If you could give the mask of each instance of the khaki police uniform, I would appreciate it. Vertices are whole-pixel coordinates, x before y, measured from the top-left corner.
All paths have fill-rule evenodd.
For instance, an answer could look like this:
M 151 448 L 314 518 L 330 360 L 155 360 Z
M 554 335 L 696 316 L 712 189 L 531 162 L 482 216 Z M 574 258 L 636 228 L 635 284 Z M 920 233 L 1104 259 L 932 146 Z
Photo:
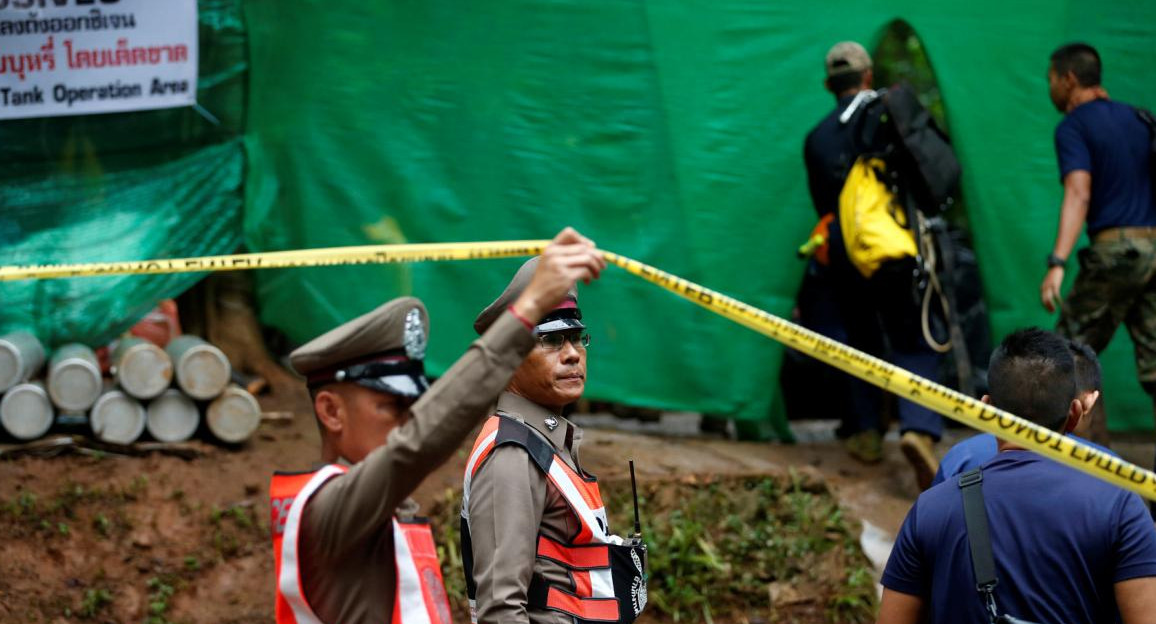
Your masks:
M 523 448 L 515 446 L 497 447 L 472 481 L 468 508 L 475 580 L 477 587 L 476 601 L 477 621 L 484 624 L 514 622 L 573 624 L 573 618 L 562 613 L 527 607 L 527 595 L 533 573 L 537 573 L 550 583 L 561 585 L 569 583 L 567 570 L 557 563 L 536 557 L 539 533 L 559 542 L 567 542 L 580 531 L 580 523 L 558 490 L 546 477 Z M 545 438 L 570 468 L 581 473 L 578 456 L 583 431 L 559 415 L 520 396 L 505 391 L 499 398 L 496 413 L 517 419 Z
M 325 482 L 305 505 L 300 529 L 298 562 L 304 596 L 320 620 L 327 623 L 389 622 L 393 615 L 397 583 L 392 522 L 395 511 L 429 474 L 448 459 L 475 426 L 489 414 L 493 402 L 535 343 L 530 331 L 508 311 L 499 314 L 486 333 L 472 343 L 466 352 L 411 408 L 413 418 L 390 433 L 388 441 L 346 472 Z M 424 307 L 416 298 L 408 297 L 393 301 L 306 344 L 291 355 L 293 367 L 308 378 L 339 380 L 353 370 L 349 365 L 364 362 L 376 354 L 402 354 L 419 366 L 423 360 L 428 323 Z M 357 382 L 375 389 L 402 395 L 424 384 L 424 376 L 402 374 Z
M 564 585 L 570 582 L 568 572 L 560 565 L 536 556 L 539 534 L 559 542 L 568 542 L 580 531 L 580 523 L 555 485 L 550 482 L 523 447 L 502 446 L 495 449 L 471 480 L 463 516 L 468 518 L 472 552 L 473 579 L 476 585 L 476 620 L 482 624 L 533 623 L 573 624 L 573 618 L 563 613 L 527 606 L 532 576 L 538 574 L 550 583 Z M 523 422 L 544 439 L 571 469 L 583 475 L 577 458 L 583 430 L 555 412 L 515 394 L 505 392 L 499 397 L 496 412 Z M 536 266 L 536 257 L 523 265 L 502 294 L 479 315 L 474 327 L 480 334 L 525 289 Z M 576 290 L 572 290 L 558 310 L 545 316 L 535 330 L 540 333 L 583 328 Z

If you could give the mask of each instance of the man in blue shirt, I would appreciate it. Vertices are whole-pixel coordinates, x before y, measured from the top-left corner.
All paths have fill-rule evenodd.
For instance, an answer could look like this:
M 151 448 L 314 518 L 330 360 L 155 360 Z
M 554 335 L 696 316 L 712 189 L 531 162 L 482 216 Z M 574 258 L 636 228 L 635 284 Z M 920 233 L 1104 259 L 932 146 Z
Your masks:
M 1139 378 L 1147 393 L 1156 397 L 1156 213 L 1149 162 L 1151 157 L 1149 131 L 1131 106 L 1110 100 L 1101 83 L 1100 55 L 1090 45 L 1075 43 L 1060 47 L 1052 54 L 1048 77 L 1052 102 L 1065 116 L 1055 131 L 1055 143 L 1064 190 L 1059 229 L 1040 290 L 1041 302 L 1048 311 L 1053 311 L 1060 294 L 1066 263 L 1086 222 L 1091 244 L 1079 254 L 1080 271 L 1060 311 L 1057 332 L 1090 345 L 1098 352 L 1106 348 L 1119 324 L 1124 322 L 1133 340 Z M 1093 441 L 1106 445 L 1105 428 L 1093 424 Z
M 1075 361 L 1077 392 L 1084 409 L 1084 415 L 1071 431 L 1063 431 L 1074 438 L 1099 450 L 1114 455 L 1110 450 L 1086 439 L 1092 415 L 1099 405 L 1102 388 L 1101 368 L 1096 354 L 1088 345 L 1070 341 L 1070 345 Z M 937 485 L 945 480 L 982 465 L 997 455 L 997 438 L 991 434 L 986 433 L 973 436 L 954 445 L 941 460 L 932 485 Z
M 1121 621 L 1125 624 L 1156 623 L 1156 531 L 1139 496 L 1001 440 L 997 457 L 983 466 L 983 490 L 998 584 L 993 592 L 1001 613 L 1044 624 L 1088 624 Z M 923 492 L 907 515 L 881 580 L 884 587 L 878 623 L 913 624 L 926 620 L 938 624 L 973 624 L 990 621 L 983 601 L 976 589 L 960 489 L 955 481 L 948 481 Z M 1011 333 L 993 353 L 989 367 L 990 393 L 983 401 L 1057 431 L 1082 417 L 1083 407 L 1077 396 L 1073 358 L 1067 341 L 1055 334 L 1034 328 Z

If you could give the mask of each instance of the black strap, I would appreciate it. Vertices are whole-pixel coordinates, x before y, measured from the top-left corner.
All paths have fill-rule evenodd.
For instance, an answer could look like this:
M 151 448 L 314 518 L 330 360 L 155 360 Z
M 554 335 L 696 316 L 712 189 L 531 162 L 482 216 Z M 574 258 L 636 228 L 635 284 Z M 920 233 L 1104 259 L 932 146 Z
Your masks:
M 1000 616 L 994 597 L 994 589 L 998 583 L 994 563 L 993 554 L 982 488 L 982 470 L 977 468 L 960 475 L 958 485 L 962 492 L 964 513 L 972 562 L 977 584 L 976 588 L 984 602 L 992 624 L 1035 624 L 1025 620 L 1021 620 L 1006 614 Z
M 958 484 L 962 492 L 964 514 L 973 567 L 978 589 L 986 586 L 993 587 L 998 583 L 995 570 L 988 522 L 982 490 L 982 471 L 978 468 L 962 474 L 959 478 Z
M 548 597 L 550 584 L 545 578 L 538 573 L 533 573 L 530 584 L 527 590 L 527 605 L 533 607 L 543 609 L 547 608 Z
M 469 600 L 476 600 L 477 592 L 477 584 L 474 575 L 474 564 L 472 539 L 469 527 L 469 522 L 467 518 L 463 516 L 460 519 L 460 544 L 461 556 L 467 588 L 467 595 Z
M 555 453 L 553 447 L 543 438 L 541 434 L 525 423 L 499 412 L 498 416 L 500 419 L 498 433 L 495 439 L 495 446 L 513 443 L 523 447 L 544 475 L 548 475 L 553 462 Z
M 960 475 L 958 485 L 962 493 L 963 507 L 968 540 L 977 590 L 983 600 L 991 621 L 995 622 L 999 617 L 994 598 L 994 589 L 998 583 L 995 568 L 987 516 L 982 490 L 982 470 L 977 468 Z

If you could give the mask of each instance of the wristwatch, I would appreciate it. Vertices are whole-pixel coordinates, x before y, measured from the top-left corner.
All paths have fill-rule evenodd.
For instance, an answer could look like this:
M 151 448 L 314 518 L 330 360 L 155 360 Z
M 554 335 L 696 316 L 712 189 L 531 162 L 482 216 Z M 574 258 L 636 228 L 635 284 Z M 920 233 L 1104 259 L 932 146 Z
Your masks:
M 1053 253 L 1048 255 L 1047 260 L 1047 264 L 1048 268 L 1060 267 L 1064 267 L 1066 264 L 1066 259 Z

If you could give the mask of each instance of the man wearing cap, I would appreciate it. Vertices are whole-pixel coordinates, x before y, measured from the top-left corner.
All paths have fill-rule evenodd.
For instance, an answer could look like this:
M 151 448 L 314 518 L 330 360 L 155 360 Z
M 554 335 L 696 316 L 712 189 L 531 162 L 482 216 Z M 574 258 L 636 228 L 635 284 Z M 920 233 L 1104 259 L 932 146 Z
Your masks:
M 570 623 L 576 621 L 631 622 L 646 603 L 645 550 L 638 535 L 626 540 L 610 534 L 596 479 L 583 470 L 578 459 L 583 431 L 561 415 L 564 407 L 581 398 L 586 378 L 586 349 L 589 343 L 575 291 L 571 292 L 535 326 L 538 343 L 517 370 L 497 402 L 495 415 L 483 426 L 465 469 L 462 514 L 462 552 L 473 623 Z M 479 314 L 473 328 L 484 333 L 525 287 L 537 260 L 524 264 L 502 294 Z
M 916 266 L 913 257 L 884 261 L 869 279 L 858 272 L 847 256 L 838 216 L 840 196 L 849 170 L 861 154 L 880 153 L 897 141 L 885 122 L 883 106 L 871 105 L 880 95 L 872 89 L 873 79 L 872 61 L 864 48 L 856 42 L 846 41 L 832 46 L 826 57 L 826 89 L 836 97 L 837 105 L 807 136 L 804 151 L 809 187 L 819 219 L 829 219 L 828 265 L 813 264 L 799 307 L 803 317 L 837 319 L 849 345 L 887 359 L 900 367 L 931 380 L 938 376 L 939 357 L 923 339 L 920 308 L 913 295 L 912 276 Z M 933 411 L 900 398 L 898 407 L 901 435 L 900 448 L 912 465 L 921 490 L 929 486 L 939 464 L 932 447 L 942 433 L 942 419 Z M 878 388 L 849 377 L 851 411 L 840 432 L 849 436 L 845 442 L 851 455 L 869 464 L 882 461 L 882 429 L 879 417 L 882 395 Z
M 558 304 L 578 280 L 595 280 L 606 264 L 591 242 L 568 227 L 548 246 L 523 292 L 495 314 L 490 327 L 431 389 L 424 375 L 423 364 L 429 322 L 422 302 L 409 296 L 396 299 L 315 339 L 290 354 L 292 366 L 307 379 L 320 432 L 323 467 L 303 474 L 275 474 L 270 490 L 277 583 L 276 615 L 278 624 L 385 622 L 450 621 L 430 531 L 406 518 L 400 506 L 430 472 L 442 464 L 476 426 L 534 344 L 533 324 Z

